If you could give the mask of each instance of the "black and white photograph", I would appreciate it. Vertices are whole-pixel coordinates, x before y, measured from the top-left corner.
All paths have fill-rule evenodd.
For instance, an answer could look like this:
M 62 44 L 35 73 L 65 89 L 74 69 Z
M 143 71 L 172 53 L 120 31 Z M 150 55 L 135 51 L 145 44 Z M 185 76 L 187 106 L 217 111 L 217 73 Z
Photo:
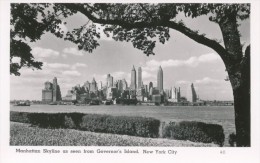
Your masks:
M 252 18 L 252 1 L 211 3 L 194 2 L 190 3 L 174 2 L 167 3 L 139 2 L 117 3 L 81 2 L 22 2 L 9 2 L 9 39 L 5 39 L 10 49 L 9 54 L 5 54 L 9 61 L 7 65 L 9 82 L 8 104 L 9 108 L 4 108 L 8 114 L 8 142 L 4 142 L 17 154 L 32 153 L 49 153 L 60 153 L 54 147 L 80 148 L 84 147 L 84 152 L 94 153 L 142 155 L 150 152 L 139 148 L 151 149 L 157 148 L 151 153 L 158 154 L 177 154 L 179 147 L 186 147 L 181 149 L 218 149 L 223 156 L 236 149 L 250 150 L 254 146 L 253 133 L 259 136 L 259 131 L 252 127 L 260 123 L 252 124 L 253 115 L 259 118 L 259 112 L 252 112 L 257 109 L 252 105 L 252 85 L 253 75 L 259 71 L 252 73 L 252 55 L 259 55 L 251 53 L 253 48 L 258 44 L 252 41 L 252 27 L 256 20 Z M 1 78 L 1 90 L 4 83 Z M 39 147 L 45 149 L 37 151 Z M 95 150 L 90 149 L 95 146 Z

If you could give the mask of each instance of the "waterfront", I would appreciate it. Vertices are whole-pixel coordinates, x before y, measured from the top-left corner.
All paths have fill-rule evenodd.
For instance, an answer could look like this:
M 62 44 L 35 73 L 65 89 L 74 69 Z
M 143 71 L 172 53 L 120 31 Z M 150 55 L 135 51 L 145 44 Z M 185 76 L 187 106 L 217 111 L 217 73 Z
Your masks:
M 63 112 L 78 112 L 96 114 L 106 114 L 118 116 L 122 115 L 127 116 L 134 116 L 153 117 L 162 121 L 168 122 L 171 121 L 199 121 L 209 123 L 214 123 L 222 125 L 224 130 L 225 136 L 225 146 L 228 146 L 228 135 L 235 131 L 234 116 L 234 110 L 233 106 L 144 106 L 110 105 L 84 106 L 65 105 L 33 105 L 29 106 L 11 106 L 10 111 L 35 112 L 44 112 L 48 113 Z

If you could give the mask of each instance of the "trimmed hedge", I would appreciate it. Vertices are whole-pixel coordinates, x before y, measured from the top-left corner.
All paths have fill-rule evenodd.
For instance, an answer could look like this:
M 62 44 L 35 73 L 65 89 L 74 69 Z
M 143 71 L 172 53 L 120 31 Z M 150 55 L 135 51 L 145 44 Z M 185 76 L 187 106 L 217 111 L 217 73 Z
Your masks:
M 89 131 L 107 133 L 122 134 L 136 136 L 146 137 L 150 137 L 154 138 L 159 137 L 159 133 L 160 121 L 156 119 L 152 118 L 138 117 L 114 116 L 106 115 L 88 114 L 78 113 L 34 113 L 20 112 L 16 112 L 10 111 L 10 120 L 16 122 L 27 123 L 44 128 L 68 128 Z
M 152 118 L 134 117 L 118 116 L 98 115 L 84 115 L 82 119 L 81 128 L 83 130 L 97 132 L 110 133 L 123 134 L 135 136 L 150 137 L 155 138 L 159 136 L 159 131 L 160 121 Z
M 202 122 L 190 121 L 184 121 L 177 123 L 175 122 L 171 122 L 163 128 L 163 138 L 167 138 L 179 140 L 189 140 L 195 142 L 212 143 L 212 142 L 221 146 L 223 146 L 225 137 L 224 133 L 223 128 L 221 125 L 215 124 L 207 124 Z
M 17 112 L 11 111 L 10 114 L 10 121 L 24 123 L 30 123 L 28 116 L 30 114 L 26 112 Z

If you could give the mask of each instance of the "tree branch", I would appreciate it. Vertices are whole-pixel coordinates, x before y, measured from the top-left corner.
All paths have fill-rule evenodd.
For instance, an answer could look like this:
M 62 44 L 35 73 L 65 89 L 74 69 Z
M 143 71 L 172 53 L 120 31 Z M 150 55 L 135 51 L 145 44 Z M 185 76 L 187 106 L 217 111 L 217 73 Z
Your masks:
M 73 10 L 79 11 L 90 19 L 95 23 L 103 24 L 118 25 L 122 27 L 127 29 L 140 28 L 146 28 L 160 26 L 164 27 L 168 27 L 170 28 L 178 31 L 185 35 L 191 39 L 199 43 L 209 47 L 216 51 L 220 56 L 224 62 L 226 61 L 228 54 L 228 53 L 225 48 L 216 41 L 208 38 L 203 35 L 198 34 L 197 32 L 192 30 L 181 23 L 179 23 L 172 21 L 159 20 L 150 22 L 143 22 L 145 21 L 139 22 L 130 22 L 119 19 L 108 19 L 98 18 L 92 15 L 90 11 L 85 7 L 81 5 L 77 4 L 65 4 L 66 7 Z

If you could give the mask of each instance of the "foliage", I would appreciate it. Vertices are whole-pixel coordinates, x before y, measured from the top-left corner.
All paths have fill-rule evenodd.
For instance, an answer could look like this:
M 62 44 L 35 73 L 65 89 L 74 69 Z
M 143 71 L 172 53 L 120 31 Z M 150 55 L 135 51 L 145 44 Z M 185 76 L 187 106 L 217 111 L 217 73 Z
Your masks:
M 219 45 L 217 41 L 211 40 L 184 25 L 182 21 L 177 21 L 177 17 L 182 13 L 187 17 L 195 18 L 204 15 L 210 15 L 209 20 L 218 23 L 233 15 L 237 19 L 243 20 L 248 18 L 250 14 L 250 4 L 215 4 L 193 3 L 189 4 L 173 3 L 169 4 L 161 3 L 157 4 L 137 3 L 122 4 L 120 3 L 113 3 L 77 4 L 63 3 L 52 4 L 32 3 L 28 4 L 24 3 L 11 3 L 11 49 L 19 49 L 22 51 L 12 50 L 10 57 L 11 74 L 20 75 L 19 69 L 25 66 L 40 69 L 43 63 L 35 61 L 27 42 L 34 42 L 40 39 L 45 32 L 50 32 L 59 38 L 63 38 L 76 44 L 80 50 L 84 50 L 91 53 L 99 44 L 97 40 L 100 38 L 100 34 L 97 30 L 96 23 L 103 25 L 105 33 L 109 38 L 110 34 L 115 41 L 131 41 L 134 47 L 141 50 L 147 55 L 155 55 L 153 51 L 156 44 L 156 38 L 163 44 L 170 38 L 169 31 L 170 28 L 181 32 L 192 39 L 216 50 L 215 46 Z M 71 16 L 76 13 L 80 13 L 84 15 L 89 19 L 85 25 L 64 33 L 59 25 L 63 23 L 64 18 Z M 17 57 L 21 58 L 21 63 L 12 63 L 12 57 Z M 213 44 L 206 43 L 210 40 Z
M 47 129 L 35 127 L 31 127 L 27 124 L 23 124 L 19 123 L 11 122 L 10 127 L 10 145 L 13 146 L 167 146 L 171 147 L 175 146 L 186 147 L 196 147 L 194 146 L 203 147 L 213 147 L 216 145 L 212 144 L 196 143 L 184 141 L 180 141 L 165 139 L 158 139 L 146 138 L 131 136 L 111 134 L 97 133 L 90 132 L 86 131 L 79 131 L 71 129 Z
M 28 116 L 30 113 L 26 112 L 17 112 L 11 111 L 10 114 L 10 121 L 24 123 L 30 123 Z
M 235 146 L 236 140 L 236 134 L 235 133 L 231 133 L 229 136 L 229 140 L 228 138 L 230 146 L 233 147 Z
M 225 135 L 224 137 L 223 127 L 219 125 L 215 124 L 207 124 L 202 122 L 190 121 L 183 121 L 178 123 L 174 122 L 170 122 L 168 125 L 167 124 L 163 130 L 163 137 L 166 138 L 174 139 L 179 140 L 189 140 L 195 142 L 211 143 L 213 142 L 221 146 L 223 146 Z
M 82 130 L 97 132 L 109 133 L 122 134 L 137 136 L 146 137 L 154 137 L 154 138 L 159 136 L 159 131 L 160 121 L 152 118 L 133 117 L 119 116 L 98 115 L 85 115 L 82 120 L 81 127 Z
M 35 59 L 31 52 L 30 42 L 34 42 L 40 39 L 45 32 L 49 32 L 62 39 L 64 33 L 59 26 L 62 22 L 60 15 L 67 17 L 73 14 L 73 12 L 62 8 L 58 5 L 54 6 L 53 4 L 39 4 L 41 3 L 36 4 L 30 3 L 32 4 L 22 3 L 11 3 L 11 13 L 10 26 L 11 24 L 10 33 L 10 73 L 19 76 L 20 74 L 19 70 L 23 67 L 28 67 L 34 69 L 41 69 L 43 63 L 35 60 Z M 14 56 L 20 58 L 20 63 L 13 63 Z
M 91 114 L 75 113 L 35 113 L 19 112 L 15 112 L 11 111 L 10 116 L 11 121 L 25 123 L 30 123 L 30 124 L 44 128 L 71 128 L 81 130 L 97 132 L 108 133 L 121 134 L 137 136 L 146 137 L 154 137 L 154 138 L 159 136 L 159 131 L 160 121 L 156 119 L 152 118 L 136 117 L 116 116 L 104 115 Z

